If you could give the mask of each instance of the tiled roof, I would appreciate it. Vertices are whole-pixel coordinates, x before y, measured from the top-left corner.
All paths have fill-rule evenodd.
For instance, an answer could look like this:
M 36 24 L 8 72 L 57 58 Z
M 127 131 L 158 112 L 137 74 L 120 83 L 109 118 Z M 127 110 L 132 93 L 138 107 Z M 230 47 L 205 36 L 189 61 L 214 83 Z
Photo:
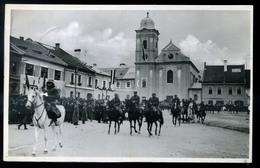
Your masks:
M 62 49 L 61 48 L 57 48 L 44 44 L 38 43 L 42 46 L 49 50 L 50 50 L 51 53 L 59 58 L 63 61 L 67 63 L 70 68 L 78 68 L 79 71 L 89 72 L 91 73 L 95 73 L 95 72 L 92 68 L 88 66 L 76 57 L 73 56 L 68 53 Z
M 27 56 L 42 60 L 61 65 L 66 66 L 67 64 L 59 58 L 52 55 L 51 56 L 49 50 L 46 49 L 40 45 L 36 42 L 31 40 L 31 39 L 24 40 L 16 38 L 11 36 L 10 39 L 10 50 L 11 52 L 14 51 Z
M 104 71 L 105 71 L 105 72 L 110 74 L 111 72 L 111 70 L 115 70 L 116 72 L 115 76 L 117 80 L 118 79 L 133 79 L 135 78 L 134 67 L 120 67 L 116 68 L 99 68 Z
M 224 66 L 218 66 L 212 65 L 210 66 L 205 66 L 204 74 L 203 79 L 203 83 L 245 83 L 245 74 L 244 65 L 227 65 L 227 70 L 224 74 Z
M 92 68 L 96 73 L 101 75 L 110 76 L 110 73 L 108 73 L 100 69 L 95 66 L 92 67 Z

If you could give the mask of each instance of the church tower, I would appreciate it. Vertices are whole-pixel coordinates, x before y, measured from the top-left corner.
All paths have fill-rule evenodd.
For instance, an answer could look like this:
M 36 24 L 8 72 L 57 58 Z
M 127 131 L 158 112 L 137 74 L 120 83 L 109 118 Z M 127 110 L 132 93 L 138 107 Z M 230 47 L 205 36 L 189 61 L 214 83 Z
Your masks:
M 147 16 L 143 19 L 141 20 L 140 27 L 136 32 L 136 46 L 135 63 L 136 67 L 135 71 L 136 81 L 135 87 L 138 92 L 138 93 L 143 99 L 145 98 L 147 99 L 152 96 L 150 95 L 157 90 L 155 87 L 156 75 L 155 71 L 156 69 L 155 64 L 155 60 L 158 56 L 158 47 L 159 35 L 159 31 L 155 29 L 154 21 L 149 17 L 149 13 L 147 11 Z

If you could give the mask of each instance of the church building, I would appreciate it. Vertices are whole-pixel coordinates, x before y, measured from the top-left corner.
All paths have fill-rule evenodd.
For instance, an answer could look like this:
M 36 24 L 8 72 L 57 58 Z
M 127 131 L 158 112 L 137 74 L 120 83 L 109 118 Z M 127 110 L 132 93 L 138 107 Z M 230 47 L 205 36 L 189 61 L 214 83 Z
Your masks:
M 172 98 L 175 94 L 181 99 L 187 99 L 191 98 L 196 100 L 197 102 L 201 102 L 201 87 L 199 88 L 195 87 L 193 91 L 193 86 L 197 84 L 200 80 L 199 71 L 195 65 L 191 62 L 190 58 L 181 53 L 181 50 L 172 43 L 172 41 L 165 47 L 162 50 L 160 54 L 158 54 L 159 32 L 155 27 L 154 21 L 149 17 L 149 13 L 147 13 L 147 17 L 141 20 L 140 28 L 136 30 L 136 41 L 135 64 L 135 90 L 138 91 L 138 95 L 144 100 L 144 99 L 148 100 L 155 92 L 160 101 L 162 101 L 168 98 Z

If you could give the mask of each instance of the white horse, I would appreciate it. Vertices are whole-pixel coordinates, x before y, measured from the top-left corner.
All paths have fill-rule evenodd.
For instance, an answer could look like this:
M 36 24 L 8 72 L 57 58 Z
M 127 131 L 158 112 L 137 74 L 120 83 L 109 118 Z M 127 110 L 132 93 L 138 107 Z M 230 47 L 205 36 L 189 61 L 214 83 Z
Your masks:
M 47 142 L 47 130 L 49 126 L 52 128 L 54 134 L 55 140 L 55 144 L 53 148 L 53 151 L 55 151 L 58 145 L 58 139 L 59 141 L 59 146 L 62 147 L 61 137 L 62 129 L 62 125 L 64 121 L 65 114 L 65 110 L 64 106 L 60 105 L 56 105 L 59 110 L 61 114 L 61 116 L 58 120 L 60 124 L 58 125 L 60 126 L 55 126 L 55 125 L 54 121 L 50 126 L 51 121 L 52 120 L 48 118 L 46 110 L 44 105 L 43 94 L 35 88 L 29 88 L 28 95 L 28 99 L 26 105 L 27 108 L 33 108 L 34 110 L 33 121 L 35 132 L 35 142 L 32 154 L 34 157 L 36 154 L 36 147 L 38 139 L 38 137 L 40 129 L 44 129 L 44 139 L 45 143 L 44 154 L 48 153 Z M 55 128 L 58 127 L 58 129 Z
M 188 110 L 188 115 L 189 123 L 190 121 L 195 122 L 194 110 L 193 103 L 194 102 L 190 102 L 188 106 L 187 112 Z

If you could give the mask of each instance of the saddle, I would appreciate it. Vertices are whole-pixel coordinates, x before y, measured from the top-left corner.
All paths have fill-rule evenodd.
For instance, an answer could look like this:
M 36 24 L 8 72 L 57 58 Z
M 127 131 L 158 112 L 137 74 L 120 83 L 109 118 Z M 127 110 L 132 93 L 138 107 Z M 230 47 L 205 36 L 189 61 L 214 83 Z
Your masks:
M 61 117 L 61 114 L 59 110 L 55 104 L 54 105 L 50 103 L 45 103 L 45 108 L 47 112 L 48 118 L 52 119 L 56 119 Z

